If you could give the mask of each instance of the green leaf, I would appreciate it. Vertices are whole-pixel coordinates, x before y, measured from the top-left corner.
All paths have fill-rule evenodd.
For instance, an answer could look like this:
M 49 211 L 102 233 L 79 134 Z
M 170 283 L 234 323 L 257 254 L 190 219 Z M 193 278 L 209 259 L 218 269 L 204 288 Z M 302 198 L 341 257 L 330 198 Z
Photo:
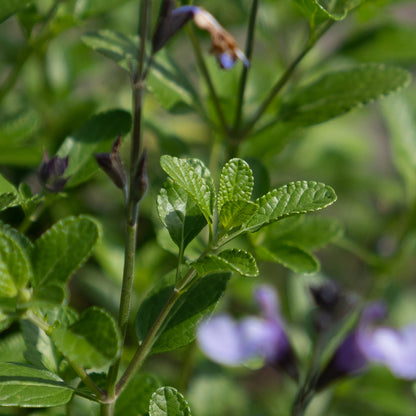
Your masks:
M 9 17 L 18 12 L 33 1 L 34 0 L 2 0 L 0 3 L 0 23 L 7 19 Z
M 116 323 L 112 317 L 105 311 L 96 307 L 92 307 L 83 312 L 78 321 L 67 328 L 54 328 L 51 335 L 55 345 L 64 356 L 86 368 L 102 368 L 112 363 L 119 355 L 121 348 L 121 340 Z
M 57 222 L 36 241 L 34 247 L 32 255 L 32 261 L 34 269 L 34 278 L 33 283 L 36 289 L 43 286 L 58 285 L 64 284 L 69 278 L 88 258 L 91 254 L 94 247 L 100 237 L 101 231 L 100 227 L 96 221 L 91 217 L 81 215 L 77 217 L 68 217 Z
M 161 387 L 153 393 L 150 401 L 149 412 L 149 416 L 191 416 L 191 411 L 188 404 L 185 399 L 175 388 L 171 387 Z
M 376 64 L 369 64 L 342 71 L 328 73 L 313 83 L 294 91 L 293 95 L 282 105 L 280 117 L 285 121 L 295 122 L 305 126 L 321 123 L 345 113 L 354 108 L 396 91 L 408 85 L 410 81 L 410 74 L 405 70 L 401 68 Z
M 249 253 L 243 250 L 235 249 L 229 249 L 231 250 L 226 250 L 216 255 L 206 255 L 190 265 L 197 271 L 200 276 L 204 276 L 211 273 L 225 272 L 229 271 L 236 272 L 245 277 L 256 277 L 259 273 L 254 257 Z
M 121 6 L 129 0 L 87 0 L 89 1 L 77 1 L 75 8 L 75 12 L 77 16 L 84 18 L 107 12 L 116 9 L 114 8 Z
M 195 330 L 197 326 L 202 319 L 213 311 L 218 301 L 224 292 L 229 278 L 229 273 L 221 273 L 207 276 L 199 279 L 194 284 L 179 300 L 176 306 L 171 312 L 168 318 L 168 324 L 154 345 L 152 352 L 155 353 L 173 350 L 187 345 L 195 339 Z M 135 323 L 136 333 L 139 343 L 142 342 L 148 331 L 162 308 L 166 303 L 175 287 L 176 273 L 170 273 L 164 277 L 150 293 L 142 303 L 137 314 Z
M 197 205 L 203 214 L 208 223 L 212 224 L 212 215 L 215 203 L 215 191 L 213 181 L 210 172 L 200 160 L 196 159 L 182 159 L 165 155 L 161 157 L 161 168 L 171 177 L 173 181 L 189 195 Z
M 218 194 L 218 211 L 220 212 L 223 205 L 227 202 L 241 200 L 250 201 L 254 185 L 254 181 L 252 172 L 248 164 L 243 159 L 234 158 L 227 162 L 222 169 L 220 179 Z
M 330 186 L 312 181 L 296 181 L 271 191 L 267 194 L 257 200 L 259 208 L 249 221 L 242 226 L 242 229 L 251 232 L 256 231 L 265 225 L 290 215 L 312 212 L 322 209 L 330 205 L 336 201 L 336 196 L 335 192 Z
M 281 264 L 290 269 L 296 273 L 309 274 L 318 272 L 320 267 L 319 262 L 313 254 L 295 245 L 283 244 L 282 245 L 273 247 L 272 251 L 263 246 L 256 247 L 256 254 L 263 260 Z
M 49 407 L 63 405 L 67 403 L 72 398 L 73 391 L 70 387 L 66 386 L 60 378 L 51 372 L 33 367 L 28 365 L 12 363 L 0 362 L 0 406 L 39 407 Z
M 124 134 L 128 133 L 131 127 L 131 117 L 129 113 L 123 110 L 112 110 L 94 116 L 88 121 L 78 130 L 70 136 L 65 139 L 57 153 L 58 156 L 63 157 L 69 156 L 69 164 L 65 173 L 65 177 L 71 176 L 66 186 L 75 186 L 89 179 L 95 173 L 99 170 L 98 165 L 94 159 L 93 155 L 100 152 L 109 151 L 116 137 L 120 134 Z
M 32 279 L 33 274 L 30 259 L 31 244 L 25 237 L 16 230 L 4 224 L 0 224 L 0 297 L 13 297 L 17 296 L 18 292 L 25 287 L 27 282 Z
M 130 72 L 132 63 L 137 60 L 138 38 L 135 36 L 131 36 L 125 35 L 119 32 L 108 30 L 100 30 L 102 31 L 88 33 L 82 37 L 82 41 L 90 48 L 102 54 L 115 62 L 127 71 Z
M 150 71 L 146 84 L 149 89 L 155 96 L 159 103 L 167 110 L 171 112 L 179 112 L 188 110 L 195 107 L 195 103 L 198 99 L 197 94 L 185 73 L 173 60 L 167 53 L 165 49 L 161 49 L 158 53 Z
M 159 216 L 163 224 L 167 228 L 172 239 L 179 248 L 181 247 L 185 248 L 199 233 L 207 223 L 205 218 L 201 211 L 189 194 L 170 179 L 166 181 L 157 198 L 157 207 Z
M 21 329 L 26 347 L 26 351 L 24 352 L 24 356 L 28 363 L 38 368 L 45 368 L 54 373 L 58 373 L 58 360 L 55 348 L 50 337 L 43 331 L 32 323 L 26 320 L 20 322 Z
M 146 374 L 135 374 L 126 388 L 121 394 L 117 400 L 115 407 L 115 416 L 144 416 L 148 415 L 149 407 L 149 403 L 153 392 L 161 385 L 153 376 Z
M 311 28 L 314 28 L 324 22 L 331 18 L 318 4 L 316 0 L 295 0 L 295 2 L 298 6 L 301 11 L 309 21 Z
M 225 202 L 221 209 L 219 219 L 222 226 L 225 230 L 229 230 L 235 227 L 237 227 L 248 221 L 257 210 L 258 208 L 257 204 L 250 201 L 238 200 L 236 201 L 231 201 Z

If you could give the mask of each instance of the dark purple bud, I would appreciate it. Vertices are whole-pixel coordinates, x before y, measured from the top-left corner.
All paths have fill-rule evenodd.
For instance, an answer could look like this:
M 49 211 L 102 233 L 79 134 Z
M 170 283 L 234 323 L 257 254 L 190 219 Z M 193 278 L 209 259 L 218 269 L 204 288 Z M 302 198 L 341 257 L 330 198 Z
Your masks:
M 127 176 L 125 168 L 119 151 L 121 144 L 121 135 L 119 135 L 114 142 L 110 153 L 101 153 L 94 155 L 97 162 L 102 169 L 109 177 L 118 188 L 125 190 L 127 182 Z
M 69 157 L 62 158 L 56 155 L 51 158 L 50 159 L 46 151 L 44 151 L 43 158 L 40 166 L 38 170 L 38 173 L 40 181 L 44 187 L 44 188 L 53 193 L 57 193 L 63 190 L 69 178 L 64 178 L 62 177 L 68 167 Z
M 148 188 L 149 184 L 147 172 L 147 152 L 144 150 L 140 157 L 134 179 L 132 192 L 133 192 L 132 198 L 133 198 L 135 202 L 139 202 L 144 196 Z
M 193 18 L 194 12 L 196 8 L 195 6 L 185 6 L 174 10 L 174 0 L 164 0 L 162 3 L 158 21 L 155 32 L 152 39 L 152 44 L 153 52 L 155 53 L 161 49 L 166 44 L 170 38 L 176 34 L 189 20 Z

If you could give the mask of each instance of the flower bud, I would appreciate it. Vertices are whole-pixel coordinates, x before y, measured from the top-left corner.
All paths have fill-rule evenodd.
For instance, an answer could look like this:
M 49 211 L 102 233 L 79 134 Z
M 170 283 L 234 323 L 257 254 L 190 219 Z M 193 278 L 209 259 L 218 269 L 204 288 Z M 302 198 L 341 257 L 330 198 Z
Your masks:
M 66 170 L 68 166 L 69 160 L 68 156 L 62 158 L 56 155 L 51 158 L 50 159 L 46 151 L 44 151 L 42 162 L 38 170 L 38 173 L 40 181 L 44 187 L 44 188 L 53 193 L 57 193 L 63 190 L 69 178 L 70 177 L 64 178 L 62 177 Z

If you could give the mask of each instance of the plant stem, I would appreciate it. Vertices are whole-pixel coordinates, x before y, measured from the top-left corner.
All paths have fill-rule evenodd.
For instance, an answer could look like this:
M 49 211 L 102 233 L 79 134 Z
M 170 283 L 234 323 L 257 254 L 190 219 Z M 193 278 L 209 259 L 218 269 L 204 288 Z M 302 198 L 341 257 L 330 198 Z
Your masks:
M 134 72 L 132 79 L 133 125 L 131 139 L 129 189 L 127 201 L 126 220 L 126 236 L 125 253 L 122 288 L 120 298 L 120 305 L 119 309 L 118 322 L 121 338 L 124 345 L 129 320 L 133 287 L 136 245 L 138 226 L 138 220 L 139 204 L 135 197 L 135 180 L 137 168 L 140 158 L 142 130 L 142 116 L 143 98 L 145 86 L 145 80 L 151 63 L 151 59 L 145 68 L 146 53 L 145 52 L 149 18 L 150 0 L 142 0 L 140 9 L 139 28 L 140 42 L 137 54 L 138 63 L 137 68 Z M 114 399 L 117 379 L 121 358 L 120 358 L 113 363 L 109 370 L 107 381 L 107 394 L 110 399 Z M 109 403 L 101 405 L 101 414 L 111 416 L 113 412 L 114 403 Z
M 253 46 L 254 41 L 255 25 L 257 16 L 258 6 L 258 0 L 253 0 L 251 6 L 249 23 L 247 31 L 246 47 L 245 54 L 248 60 L 250 61 L 252 56 Z M 237 132 L 239 128 L 241 122 L 245 91 L 247 82 L 248 68 L 243 64 L 239 87 L 239 92 L 236 110 L 234 125 L 234 132 Z
M 209 90 L 220 124 L 224 134 L 227 136 L 229 135 L 229 129 L 219 98 L 205 62 L 201 52 L 200 45 L 198 40 L 192 27 L 187 28 L 187 32 L 192 44 L 197 61 L 199 67 L 205 80 Z
M 175 288 L 150 329 L 142 343 L 138 348 L 134 356 L 122 377 L 120 379 L 116 387 L 116 394 L 117 396 L 122 392 L 136 372 L 142 365 L 150 352 L 157 338 L 158 332 L 162 327 L 169 313 L 181 295 L 181 292 L 176 288 Z
M 263 115 L 269 106 L 289 80 L 293 74 L 298 65 L 321 37 L 332 25 L 334 21 L 329 21 L 316 33 L 309 37 L 309 40 L 303 49 L 296 57 L 286 70 L 281 76 L 271 90 L 253 117 L 240 133 L 240 140 L 249 134 L 255 125 Z

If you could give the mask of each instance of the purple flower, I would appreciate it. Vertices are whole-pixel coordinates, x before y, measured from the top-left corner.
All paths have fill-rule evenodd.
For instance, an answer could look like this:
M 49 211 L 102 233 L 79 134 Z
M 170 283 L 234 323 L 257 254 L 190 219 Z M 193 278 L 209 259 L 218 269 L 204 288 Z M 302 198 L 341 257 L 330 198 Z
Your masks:
M 153 50 L 154 53 L 161 49 L 171 37 L 175 35 L 189 20 L 193 19 L 195 25 L 201 29 L 209 32 L 212 44 L 210 52 L 216 56 L 220 66 L 224 69 L 231 69 L 239 58 L 245 66 L 249 67 L 249 62 L 243 52 L 239 49 L 236 41 L 231 34 L 222 27 L 218 22 L 209 12 L 202 8 L 197 6 L 183 6 L 175 9 L 173 0 L 164 0 L 162 5 L 158 23 L 152 40 Z
M 318 379 L 317 388 L 321 389 L 325 387 L 333 380 L 349 375 L 354 375 L 361 372 L 367 368 L 368 364 L 372 362 L 384 365 L 397 377 L 407 379 L 416 379 L 416 325 L 410 325 L 399 330 L 393 328 L 374 325 L 386 317 L 386 309 L 383 303 L 376 303 L 367 307 L 363 312 L 357 327 L 351 332 L 347 336 L 335 352 L 332 358 Z
M 278 300 L 273 290 L 265 286 L 261 286 L 256 290 L 255 297 L 262 313 L 262 317 L 251 316 L 237 322 L 228 315 L 217 315 L 201 323 L 197 331 L 197 338 L 201 349 L 212 360 L 225 365 L 239 365 L 253 358 L 263 358 L 268 365 L 282 368 L 296 380 L 298 375 L 295 362 L 295 358 L 278 311 Z

